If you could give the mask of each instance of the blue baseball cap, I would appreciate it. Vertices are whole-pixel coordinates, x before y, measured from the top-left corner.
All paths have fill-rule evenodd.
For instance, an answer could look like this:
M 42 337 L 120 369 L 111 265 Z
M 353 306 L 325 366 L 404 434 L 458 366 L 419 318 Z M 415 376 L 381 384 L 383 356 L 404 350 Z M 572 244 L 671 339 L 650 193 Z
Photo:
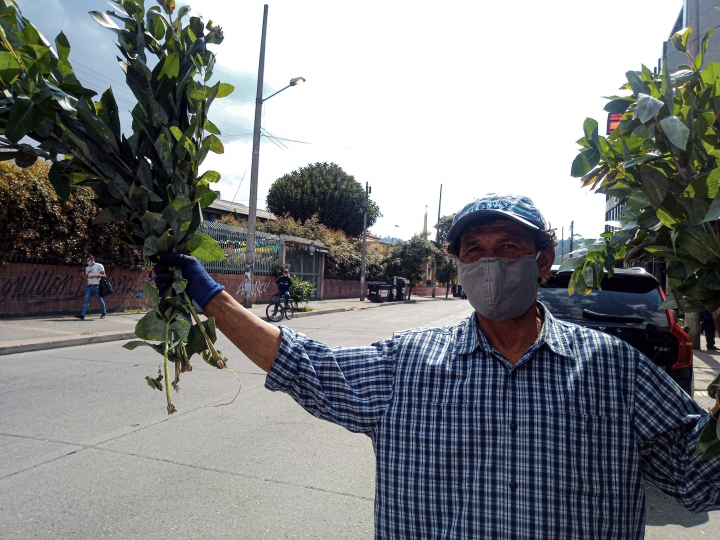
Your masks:
M 533 229 L 543 230 L 547 227 L 545 220 L 532 201 L 528 197 L 509 194 L 501 195 L 491 193 L 472 202 L 467 205 L 455 215 L 452 226 L 448 232 L 446 239 L 449 243 L 454 242 L 468 225 L 481 218 L 486 217 L 491 214 L 497 214 L 505 216 Z

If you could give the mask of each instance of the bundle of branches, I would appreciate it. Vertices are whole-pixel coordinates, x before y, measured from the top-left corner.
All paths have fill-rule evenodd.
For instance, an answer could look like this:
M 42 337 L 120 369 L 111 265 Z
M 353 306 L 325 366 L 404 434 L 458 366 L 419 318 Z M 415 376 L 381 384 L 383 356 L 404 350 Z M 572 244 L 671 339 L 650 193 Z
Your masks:
M 720 64 L 711 62 L 703 67 L 708 40 L 715 30 L 709 29 L 701 40 L 701 50 L 694 58 L 686 49 L 692 29 L 686 29 L 672 36 L 671 42 L 678 50 L 687 53 L 688 63 L 672 74 L 665 63 L 661 74 L 655 74 L 643 65 L 641 71 L 627 71 L 626 95 L 611 97 L 605 108 L 607 112 L 622 115 L 618 127 L 606 138 L 598 134 L 598 123 L 590 118 L 585 121 L 583 138 L 578 141 L 582 148 L 572 166 L 572 175 L 581 178 L 583 185 L 623 201 L 621 221 L 610 224 L 614 230 L 603 234 L 601 240 L 588 242 L 588 254 L 566 261 L 559 270 L 574 269 L 569 291 L 588 293 L 599 288 L 605 272 L 612 277 L 616 259 L 647 261 L 658 256 L 670 262 L 665 272 L 672 290 L 660 309 L 679 308 L 686 312 L 715 311 L 716 322 L 720 320 Z M 720 375 L 708 386 L 708 394 L 716 400 L 716 407 L 700 438 L 696 451 L 706 459 L 720 454 Z
M 190 254 L 206 262 L 225 258 L 216 241 L 197 231 L 201 218 L 201 210 L 217 197 L 208 184 L 219 180 L 220 174 L 210 170 L 199 176 L 199 167 L 209 152 L 223 153 L 217 127 L 207 117 L 212 102 L 231 93 L 234 87 L 221 83 L 208 86 L 216 57 L 206 46 L 223 42 L 222 28 L 189 15 L 188 5 L 176 10 L 175 0 L 158 0 L 158 5 L 145 10 L 144 0 L 111 0 L 117 11 L 89 13 L 95 21 L 116 34 L 122 58 L 118 58 L 128 86 L 138 101 L 132 111 L 132 135 L 126 138 L 121 129 L 117 104 L 110 88 L 96 101 L 96 93 L 81 85 L 69 60 L 70 46 L 63 32 L 57 36 L 54 48 L 23 15 L 13 0 L 0 0 L 0 149 L 0 160 L 14 159 L 18 166 L 28 167 L 40 158 L 52 162 L 49 177 L 58 195 L 67 199 L 73 187 L 86 186 L 95 191 L 95 201 L 102 209 L 95 222 L 122 221 L 125 225 L 124 241 L 154 263 L 162 253 Z M 168 414 L 175 412 L 169 386 L 169 362 L 175 362 L 174 388 L 178 389 L 179 373 L 191 370 L 190 357 L 198 352 L 214 367 L 226 368 L 226 358 L 214 348 L 215 331 L 212 319 L 202 322 L 184 289 L 186 284 L 179 271 L 170 291 L 159 291 L 152 285 L 145 285 L 144 290 L 154 309 L 138 322 L 135 333 L 143 340 L 126 344 L 127 349 L 147 344 L 164 357 L 158 377 L 147 376 L 148 385 L 162 390 L 164 377 Z

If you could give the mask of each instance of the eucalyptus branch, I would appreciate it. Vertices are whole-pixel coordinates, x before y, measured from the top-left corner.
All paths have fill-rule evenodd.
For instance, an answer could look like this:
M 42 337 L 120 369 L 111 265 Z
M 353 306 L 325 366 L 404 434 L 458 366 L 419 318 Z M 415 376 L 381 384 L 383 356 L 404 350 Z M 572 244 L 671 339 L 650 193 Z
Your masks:
M 214 346 L 213 342 L 208 335 L 197 313 L 192 304 L 191 300 L 185 291 L 183 291 L 183 296 L 188 305 L 190 311 L 204 338 L 212 356 L 221 370 L 227 366 L 220 356 Z
M 164 375 L 166 384 L 165 384 L 167 404 L 167 409 L 168 415 L 169 415 L 177 411 L 172 402 L 171 388 L 169 374 L 169 361 L 168 357 L 169 349 L 169 332 L 170 322 L 166 320 L 165 329 L 164 358 Z

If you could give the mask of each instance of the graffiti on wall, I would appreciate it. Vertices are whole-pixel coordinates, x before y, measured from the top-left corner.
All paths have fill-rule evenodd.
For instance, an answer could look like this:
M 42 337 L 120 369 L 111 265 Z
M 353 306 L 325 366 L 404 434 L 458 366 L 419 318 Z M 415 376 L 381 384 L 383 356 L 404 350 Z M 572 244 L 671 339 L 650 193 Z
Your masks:
M 252 294 L 252 298 L 254 299 L 263 297 L 270 287 L 271 283 L 269 281 L 259 280 L 255 280 L 253 284 Z M 244 282 L 241 282 L 235 294 L 237 296 L 243 295 L 244 290 Z
M 36 268 L 26 274 L 20 274 L 0 275 L 0 301 L 19 301 L 38 300 L 55 301 L 75 299 L 83 296 L 87 282 L 83 277 L 58 271 L 52 268 Z M 111 274 L 108 278 L 117 294 L 135 294 L 140 292 L 140 286 L 136 287 L 134 278 L 130 276 L 123 276 L 113 277 Z

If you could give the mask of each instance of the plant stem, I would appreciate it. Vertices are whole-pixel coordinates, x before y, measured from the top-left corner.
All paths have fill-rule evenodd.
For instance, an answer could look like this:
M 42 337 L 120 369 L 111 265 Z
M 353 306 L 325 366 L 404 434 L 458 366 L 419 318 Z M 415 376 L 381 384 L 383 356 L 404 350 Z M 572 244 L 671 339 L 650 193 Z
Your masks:
M 193 306 L 191 300 L 185 291 L 182 292 L 185 300 L 188 304 L 189 308 L 196 323 L 199 327 L 202 334 L 210 351 L 212 356 L 220 369 L 224 369 L 226 366 L 224 362 L 220 357 L 216 350 L 212 341 L 207 334 L 203 324 Z
M 164 368 L 165 384 L 168 415 L 177 412 L 172 402 L 171 389 L 171 385 L 169 377 L 168 343 L 169 337 L 169 326 L 170 324 L 168 320 L 166 323 L 165 333 L 164 356 Z

